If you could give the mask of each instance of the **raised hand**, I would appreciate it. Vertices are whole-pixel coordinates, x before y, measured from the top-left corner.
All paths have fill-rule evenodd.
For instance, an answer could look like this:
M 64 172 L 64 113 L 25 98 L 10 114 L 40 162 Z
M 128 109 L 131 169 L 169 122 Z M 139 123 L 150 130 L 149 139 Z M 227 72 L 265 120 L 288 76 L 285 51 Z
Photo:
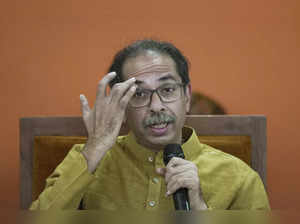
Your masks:
M 93 108 L 91 110 L 85 95 L 80 95 L 81 109 L 83 120 L 88 133 L 88 140 L 82 153 L 87 160 L 88 168 L 90 172 L 94 171 L 107 150 L 113 146 L 117 138 L 125 115 L 125 111 L 129 101 L 134 94 L 136 89 L 135 78 L 132 78 L 120 83 L 114 85 L 109 94 L 106 93 L 107 86 L 116 75 L 115 71 L 108 74 L 99 82 L 97 91 L 96 100 Z

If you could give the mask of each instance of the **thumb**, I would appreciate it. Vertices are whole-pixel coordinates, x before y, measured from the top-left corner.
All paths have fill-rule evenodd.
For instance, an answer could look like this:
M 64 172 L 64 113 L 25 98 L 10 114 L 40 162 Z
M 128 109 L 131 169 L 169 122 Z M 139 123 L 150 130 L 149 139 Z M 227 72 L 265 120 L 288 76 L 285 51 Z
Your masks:
M 161 175 L 164 176 L 166 172 L 166 168 L 156 168 L 156 172 Z
M 82 114 L 84 118 L 85 118 L 90 111 L 89 105 L 87 100 L 85 96 L 82 94 L 80 94 L 81 111 Z

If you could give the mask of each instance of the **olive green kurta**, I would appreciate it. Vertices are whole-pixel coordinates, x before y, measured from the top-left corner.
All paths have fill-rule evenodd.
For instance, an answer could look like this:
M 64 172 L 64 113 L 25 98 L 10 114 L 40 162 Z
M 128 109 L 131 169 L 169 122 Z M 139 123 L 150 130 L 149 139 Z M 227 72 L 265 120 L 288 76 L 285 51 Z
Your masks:
M 155 168 L 164 167 L 162 158 L 163 152 L 154 152 L 138 144 L 134 136 L 131 132 L 128 136 L 122 136 L 118 138 L 116 143 L 106 154 L 93 174 L 89 173 L 86 161 L 81 152 L 84 146 L 83 144 L 78 144 L 73 147 L 64 160 L 46 180 L 46 187 L 37 200 L 32 203 L 30 209 L 77 209 L 80 203 L 83 198 L 83 205 L 85 209 L 125 209 L 148 210 L 174 210 L 173 200 L 171 196 L 165 198 L 166 186 L 164 179 L 155 172 Z M 183 136 L 189 135 L 187 140 L 182 146 L 186 159 L 193 162 L 197 165 L 199 174 L 200 184 L 204 199 L 209 209 L 270 209 L 267 195 L 259 175 L 246 164 L 237 158 L 199 142 L 198 138 L 194 130 L 184 127 Z

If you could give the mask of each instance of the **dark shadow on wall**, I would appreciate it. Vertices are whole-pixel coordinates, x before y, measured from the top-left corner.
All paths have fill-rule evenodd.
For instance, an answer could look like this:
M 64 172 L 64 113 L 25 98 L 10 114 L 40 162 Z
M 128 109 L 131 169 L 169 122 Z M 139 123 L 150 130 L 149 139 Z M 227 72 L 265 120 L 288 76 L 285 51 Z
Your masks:
M 226 114 L 226 110 L 225 109 L 220 103 L 209 97 L 201 93 L 197 92 L 192 92 L 191 105 L 191 106 L 190 110 L 188 114 L 193 115 L 197 114 L 204 115 L 222 115 Z

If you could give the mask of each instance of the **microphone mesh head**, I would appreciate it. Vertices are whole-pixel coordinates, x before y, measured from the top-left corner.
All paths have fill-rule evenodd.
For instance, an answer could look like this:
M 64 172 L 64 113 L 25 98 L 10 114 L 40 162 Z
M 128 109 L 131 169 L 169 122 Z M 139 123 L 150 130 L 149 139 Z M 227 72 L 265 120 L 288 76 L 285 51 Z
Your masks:
M 164 163 L 166 166 L 170 160 L 174 157 L 179 157 L 184 159 L 185 157 L 183 151 L 181 147 L 181 145 L 177 144 L 168 144 L 164 149 L 163 157 Z

